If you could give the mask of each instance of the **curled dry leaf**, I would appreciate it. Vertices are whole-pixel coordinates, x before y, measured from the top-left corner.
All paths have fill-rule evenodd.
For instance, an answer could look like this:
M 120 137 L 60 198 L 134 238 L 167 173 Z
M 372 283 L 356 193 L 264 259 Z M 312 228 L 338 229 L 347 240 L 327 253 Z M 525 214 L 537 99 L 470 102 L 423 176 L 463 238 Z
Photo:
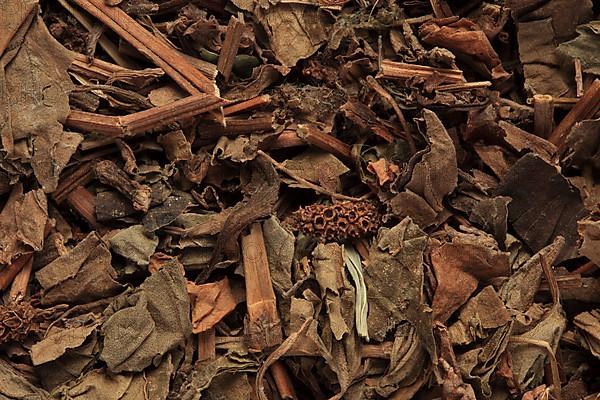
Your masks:
M 243 297 L 238 289 L 233 289 L 230 284 L 228 279 L 225 278 L 217 282 L 198 285 L 188 281 L 187 286 L 187 290 L 192 299 L 192 332 L 197 333 L 204 332 L 213 327 L 228 314 L 235 309 L 238 303 L 242 301 Z

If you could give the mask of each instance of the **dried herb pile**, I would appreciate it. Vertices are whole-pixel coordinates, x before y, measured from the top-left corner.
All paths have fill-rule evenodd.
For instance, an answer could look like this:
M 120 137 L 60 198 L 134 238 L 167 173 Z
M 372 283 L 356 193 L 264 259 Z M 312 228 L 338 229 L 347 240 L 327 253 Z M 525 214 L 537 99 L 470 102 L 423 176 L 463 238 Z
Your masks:
M 597 399 L 600 387 L 600 2 L 589 0 L 454 0 L 289 0 L 5 0 L 0 2 L 0 393 L 2 399 L 252 399 L 256 400 L 345 399 Z

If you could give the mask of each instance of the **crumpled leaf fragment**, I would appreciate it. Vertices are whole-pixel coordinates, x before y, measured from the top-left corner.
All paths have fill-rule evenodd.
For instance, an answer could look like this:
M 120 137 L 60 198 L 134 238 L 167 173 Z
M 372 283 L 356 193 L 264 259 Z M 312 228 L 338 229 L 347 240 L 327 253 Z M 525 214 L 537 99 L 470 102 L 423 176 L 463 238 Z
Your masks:
M 350 171 L 339 159 L 330 153 L 317 150 L 308 150 L 295 157 L 286 160 L 283 164 L 285 167 L 294 172 L 301 177 L 309 181 L 317 184 L 333 192 L 338 192 L 341 186 L 340 177 L 344 174 Z M 294 185 L 293 181 L 288 184 L 293 187 Z
M 572 79 L 571 71 L 563 67 L 561 58 L 557 50 L 557 45 L 566 39 L 571 39 L 575 31 L 576 26 L 589 20 L 592 15 L 592 0 L 556 0 L 540 3 L 538 7 L 530 7 L 530 4 L 519 0 L 510 0 L 508 3 L 517 27 L 517 38 L 519 46 L 519 54 L 525 77 L 525 87 L 531 94 L 546 94 L 558 97 L 565 95 L 570 90 Z
M 426 127 L 426 133 L 429 144 L 429 148 L 423 152 L 421 158 L 414 167 L 410 179 L 404 188 L 405 190 L 391 199 L 390 204 L 393 213 L 400 217 L 408 216 L 421 227 L 426 227 L 434 223 L 437 216 L 444 209 L 443 198 L 455 189 L 458 179 L 456 152 L 453 142 L 440 120 L 433 111 L 424 109 L 423 114 Z
M 387 398 L 401 388 L 406 388 L 410 387 L 414 394 L 424 382 L 423 376 L 428 376 L 429 362 L 428 355 L 420 340 L 414 327 L 407 323 L 404 323 L 399 326 L 396 332 L 390 357 L 390 366 L 386 373 L 378 380 L 378 384 L 376 389 L 377 393 L 385 398 Z
M 149 368 L 143 372 L 138 374 L 109 374 L 102 369 L 96 369 L 87 373 L 73 385 L 67 388 L 62 389 L 63 393 L 70 399 L 77 400 L 133 400 L 137 399 L 158 400 L 165 400 L 169 392 L 169 382 L 174 369 L 173 363 L 170 357 L 166 357 L 156 368 Z
M 572 58 L 580 60 L 583 72 L 600 75 L 600 20 L 595 20 L 583 25 L 579 25 L 576 30 L 579 36 L 573 40 L 563 43 L 558 46 L 558 52 L 569 55 Z
M 492 79 L 497 80 L 507 80 L 511 75 L 505 71 L 498 55 L 492 46 L 486 35 L 477 24 L 466 18 L 461 18 L 460 20 L 441 26 L 432 21 L 427 22 L 422 25 L 419 30 L 420 36 L 424 43 L 447 48 L 453 51 L 467 55 L 483 63 L 487 68 Z
M 192 157 L 191 144 L 185 136 L 182 130 L 175 130 L 162 135 L 157 138 L 157 142 L 162 146 L 169 161 L 174 162 L 184 160 L 188 160 Z
M 600 310 L 596 309 L 595 310 L 587 311 L 576 315 L 573 321 L 577 329 L 577 336 L 581 345 L 592 353 L 596 358 L 600 358 Z
M 511 334 L 512 323 L 509 322 L 496 329 L 481 347 L 477 347 L 457 356 L 457 361 L 460 367 L 463 379 L 471 384 L 477 394 L 483 398 L 489 399 L 493 393 L 493 389 L 490 385 L 490 380 L 500 361 L 501 356 L 505 351 L 508 345 Z
M 432 305 L 434 318 L 442 322 L 446 321 L 454 311 L 466 301 L 477 287 L 480 281 L 484 282 L 498 276 L 508 276 L 510 272 L 509 253 L 500 251 L 495 240 L 484 232 L 473 229 L 468 233 L 459 232 L 447 227 L 446 231 L 451 240 L 432 249 L 431 258 L 432 264 L 438 283 Z
M 566 139 L 566 148 L 562 155 L 562 160 L 564 164 L 582 169 L 589 165 L 596 171 L 600 170 L 600 137 L 597 133 L 600 129 L 600 119 L 593 119 L 578 122 L 574 125 Z
M 34 190 L 23 194 L 23 188 L 21 184 L 17 184 L 13 189 L 0 214 L 0 264 L 9 264 L 16 256 L 32 250 L 39 251 L 42 249 L 44 240 L 44 231 L 48 217 L 48 212 L 46 196 L 42 190 Z
M 124 294 L 115 300 L 103 313 L 107 318 L 101 328 L 101 334 L 104 339 L 104 345 L 100 357 L 107 365 L 109 370 L 114 373 L 126 371 L 139 372 L 158 360 L 171 350 L 183 345 L 190 337 L 192 328 L 189 316 L 189 298 L 187 293 L 185 280 L 176 266 L 166 266 L 150 276 L 135 290 Z
M 182 386 L 177 392 L 181 397 L 182 400 L 188 400 L 199 399 L 202 393 L 210 387 L 214 379 L 222 375 L 237 374 L 248 372 L 252 373 L 256 372 L 260 365 L 259 361 L 242 347 L 228 350 L 226 354 L 220 355 L 213 360 L 209 360 L 198 363 L 193 369 Z
M 250 181 L 243 187 L 244 195 L 244 199 L 231 208 L 223 227 L 218 237 L 211 261 L 211 266 L 214 266 L 223 259 L 223 255 L 229 260 L 235 260 L 239 259 L 239 246 L 238 239 L 240 234 L 244 228 L 257 219 L 271 214 L 273 208 L 278 198 L 279 186 L 279 177 L 275 169 L 271 163 L 263 157 L 259 155 L 251 164 L 252 167 Z
M 533 304 L 535 294 L 540 283 L 543 273 L 540 259 L 542 258 L 547 265 L 553 265 L 556 261 L 561 250 L 564 245 L 564 239 L 559 236 L 550 244 L 539 251 L 534 255 L 530 257 L 524 265 L 520 266 L 518 270 L 512 274 L 499 290 L 499 294 L 508 309 L 523 312 L 527 311 Z
M 425 302 L 423 290 L 424 275 L 423 268 L 423 255 L 427 242 L 427 235 L 407 217 L 391 229 L 381 228 L 375 242 L 370 249 L 369 267 L 364 272 L 370 310 L 368 318 L 369 330 L 369 337 L 379 341 L 383 340 L 388 332 L 400 322 L 406 320 L 414 326 L 423 345 L 433 360 L 437 359 L 434 339 L 432 332 L 432 317 L 431 310 Z
M 228 279 L 225 278 L 220 281 L 198 285 L 188 281 L 187 284 L 187 290 L 192 299 L 192 332 L 196 334 L 206 331 L 215 326 L 218 322 L 232 311 L 244 298 L 243 294 L 238 290 L 232 289 Z
M 42 340 L 34 344 L 31 349 L 31 354 L 32 362 L 34 366 L 40 365 L 57 359 L 70 349 L 76 348 L 82 345 L 87 338 L 94 332 L 99 323 L 95 323 L 90 325 L 61 330 L 46 337 Z
M 350 328 L 347 324 L 342 314 L 342 298 L 343 293 L 347 288 L 344 273 L 344 263 L 342 247 L 336 243 L 321 244 L 317 246 L 313 252 L 313 262 L 315 269 L 316 280 L 321 288 L 321 295 L 327 308 L 330 328 L 336 340 L 341 340 L 344 335 L 350 333 Z
M 148 265 L 150 257 L 155 251 L 158 244 L 158 238 L 152 233 L 148 233 L 145 229 L 143 225 L 134 225 L 120 231 L 109 239 L 110 247 L 114 252 L 132 261 L 141 266 Z
M 578 222 L 578 230 L 581 237 L 582 241 L 579 251 L 580 254 L 586 257 L 597 265 L 600 265 L 600 221 L 593 221 L 589 219 L 585 219 Z
M 314 54 L 327 38 L 326 34 L 328 26 L 318 8 L 298 4 L 280 3 L 270 7 L 265 13 L 263 25 L 270 38 L 270 45 L 278 60 L 286 67 L 294 67 L 298 61 Z
M 144 229 L 148 232 L 153 232 L 167 225 L 176 220 L 176 218 L 184 212 L 192 202 L 192 196 L 186 192 L 176 191 L 161 204 L 150 209 L 143 219 L 142 222 Z
M 86 303 L 100 298 L 112 296 L 121 291 L 122 287 L 115 279 L 117 274 L 111 264 L 111 255 L 106 245 L 96 232 L 92 232 L 80 242 L 72 250 L 56 259 L 43 268 L 36 272 L 35 276 L 44 290 L 41 300 L 43 304 L 56 304 L 62 302 Z
M 508 207 L 509 214 L 508 218 L 509 222 L 518 235 L 532 251 L 538 251 L 559 235 L 565 238 L 565 246 L 557 262 L 576 256 L 576 249 L 578 237 L 577 230 L 577 221 L 587 214 L 579 193 L 569 184 L 568 180 L 551 165 L 535 154 L 529 153 L 518 160 L 510 169 L 505 179 L 497 189 L 497 194 L 513 198 Z
M 478 339 L 487 338 L 490 330 L 497 328 L 506 324 L 510 321 L 510 316 L 504 304 L 492 286 L 487 286 L 476 295 L 469 299 L 467 303 L 461 308 L 458 314 L 458 321 L 451 325 L 448 329 L 449 336 L 453 345 L 462 345 L 469 344 Z
M 9 158 L 19 158 L 24 161 L 30 162 L 37 179 L 46 193 L 55 191 L 59 175 L 83 139 L 82 135 L 63 131 L 62 124 L 70 111 L 68 94 L 73 85 L 66 71 L 73 60 L 69 52 L 51 36 L 38 12 L 38 6 L 32 1 L 24 7 L 24 0 L 11 0 L 2 3 L 2 15 L 11 16 L 6 23 L 13 30 L 5 40 L 12 36 L 12 42 L 3 44 L 0 50 L 0 135 L 3 147 Z M 29 140 L 32 146 L 24 152 L 15 149 L 18 141 Z M 24 10 L 17 14 L 14 10 Z
M 50 397 L 48 393 L 34 385 L 19 372 L 7 361 L 0 357 L 0 379 L 2 383 L 0 386 L 0 396 L 8 400 L 20 400 L 24 399 L 31 400 L 45 400 Z

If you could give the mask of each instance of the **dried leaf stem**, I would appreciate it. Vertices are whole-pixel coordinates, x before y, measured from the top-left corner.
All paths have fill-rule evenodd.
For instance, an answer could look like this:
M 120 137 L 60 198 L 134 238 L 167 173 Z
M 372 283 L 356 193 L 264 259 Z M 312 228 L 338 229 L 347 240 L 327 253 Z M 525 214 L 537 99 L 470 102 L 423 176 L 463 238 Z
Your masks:
M 270 371 L 280 396 L 284 400 L 296 400 L 297 398 L 290 376 L 284 365 L 281 361 L 275 361 L 272 366 L 271 364 Z
M 398 105 L 389 92 L 386 91 L 379 83 L 376 79 L 371 76 L 367 76 L 366 81 L 370 88 L 374 90 L 378 94 L 391 106 L 396 114 L 403 129 L 405 133 L 405 137 L 409 145 L 412 154 L 415 154 L 417 151 L 416 145 L 413 137 L 412 136 L 412 130 L 406 120 L 402 111 Z
M 576 104 L 552 132 L 548 139 L 552 143 L 558 147 L 558 153 L 560 153 L 566 138 L 570 132 L 572 127 L 579 121 L 591 118 L 600 110 L 600 79 L 596 79 L 586 91 L 584 95 L 580 98 Z
M 381 70 L 378 77 L 389 79 L 407 79 L 417 76 L 426 78 L 430 77 L 436 73 L 445 81 L 458 83 L 466 81 L 461 70 L 455 69 L 445 69 L 413 64 L 402 63 L 389 60 L 382 60 L 381 65 Z
M 114 188 L 124 195 L 132 202 L 134 209 L 145 212 L 149 209 L 151 198 L 151 189 L 147 186 L 130 179 L 125 172 L 120 169 L 115 163 L 109 160 L 105 160 L 97 163 L 94 168 L 96 176 L 101 182 Z
M 180 120 L 186 119 L 216 109 L 224 104 L 225 100 L 209 94 L 198 94 L 161 106 L 145 110 L 124 116 L 110 116 L 80 111 L 71 111 L 65 122 L 66 126 L 86 132 L 95 132 L 111 136 L 135 135 Z
M 554 104 L 552 96 L 546 95 L 535 95 L 533 104 L 534 106 L 534 133 L 540 137 L 547 138 L 550 134 L 552 132 L 554 119 Z
M 244 23 L 243 18 L 239 19 L 234 16 L 232 16 L 229 21 L 225 37 L 218 60 L 217 69 L 223 76 L 226 83 L 229 79 L 241 40 L 245 24 Z

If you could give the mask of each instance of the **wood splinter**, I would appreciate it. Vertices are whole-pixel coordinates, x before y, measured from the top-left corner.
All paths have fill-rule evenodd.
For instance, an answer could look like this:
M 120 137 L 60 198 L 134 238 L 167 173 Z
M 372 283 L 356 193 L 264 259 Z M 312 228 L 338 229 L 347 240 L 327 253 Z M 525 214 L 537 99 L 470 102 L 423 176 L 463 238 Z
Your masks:
M 96 176 L 100 181 L 102 183 L 111 186 L 127 197 L 132 202 L 134 209 L 145 212 L 147 212 L 149 208 L 151 199 L 151 188 L 130 179 L 125 172 L 120 169 L 115 163 L 109 160 L 105 160 L 97 163 L 94 168 Z
M 279 345 L 282 341 L 282 333 L 281 324 L 276 304 L 276 299 L 272 284 L 267 255 L 262 229 L 260 223 L 253 223 L 250 228 L 250 233 L 242 236 L 241 243 L 246 290 L 247 309 L 248 313 L 245 323 L 245 330 L 249 347 L 254 350 L 261 350 Z

